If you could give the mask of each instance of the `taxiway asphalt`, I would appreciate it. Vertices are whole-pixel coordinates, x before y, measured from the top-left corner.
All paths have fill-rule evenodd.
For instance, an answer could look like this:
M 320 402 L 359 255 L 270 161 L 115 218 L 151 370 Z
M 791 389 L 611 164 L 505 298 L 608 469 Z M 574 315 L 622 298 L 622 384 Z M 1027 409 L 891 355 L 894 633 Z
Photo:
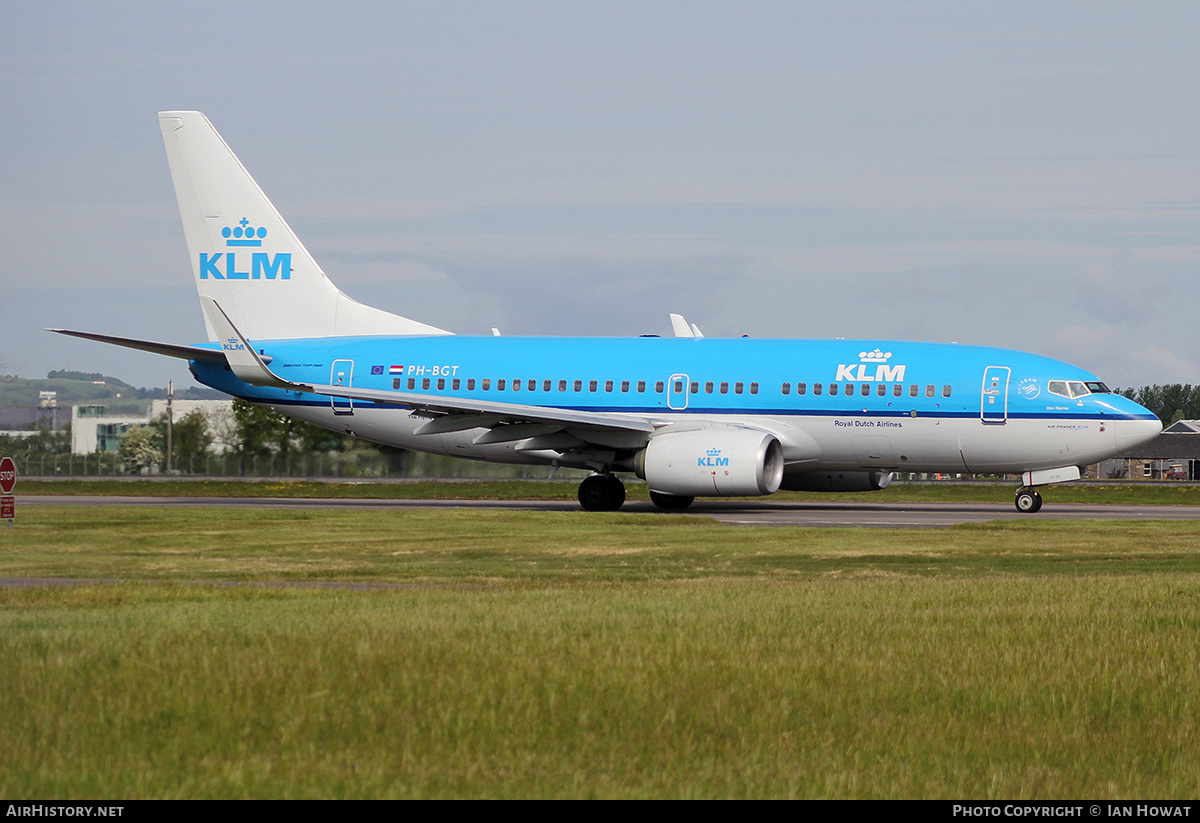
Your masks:
M 999 520 L 1200 520 L 1200 506 L 1109 505 L 1099 504 L 1057 504 L 1049 502 L 1036 514 L 1019 514 L 1011 504 L 987 503 L 928 503 L 808 502 L 756 500 L 700 500 L 684 512 L 659 512 L 650 502 L 634 501 L 623 506 L 622 513 L 645 513 L 660 517 L 708 517 L 726 523 L 738 525 L 893 528 L 941 527 L 964 523 L 980 523 Z M 423 510 L 488 509 L 512 511 L 581 511 L 575 501 L 415 500 L 393 499 L 168 497 L 30 495 L 19 498 L 18 508 L 49 505 L 98 506 L 198 507 L 369 510 Z

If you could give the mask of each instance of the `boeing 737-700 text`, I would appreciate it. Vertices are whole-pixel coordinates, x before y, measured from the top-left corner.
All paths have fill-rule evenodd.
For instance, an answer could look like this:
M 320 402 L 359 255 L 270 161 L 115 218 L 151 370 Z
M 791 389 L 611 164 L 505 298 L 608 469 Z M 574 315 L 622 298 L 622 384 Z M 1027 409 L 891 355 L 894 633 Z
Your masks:
M 674 338 L 547 338 L 463 336 L 358 303 L 334 286 L 204 115 L 178 110 L 158 114 L 209 340 L 207 344 L 186 346 L 74 331 L 63 333 L 186 359 L 196 380 L 226 393 L 321 426 L 398 447 L 480 460 L 581 468 L 595 472 L 579 485 L 579 501 L 588 510 L 616 510 L 626 498 L 619 471 L 646 479 L 654 503 L 665 510 L 686 507 L 698 496 L 758 496 L 788 490 L 865 491 L 884 488 L 897 471 L 1022 474 L 1015 505 L 1027 513 L 1041 508 L 1040 485 L 1079 479 L 1081 468 L 1150 440 L 1162 429 L 1158 419 L 1081 368 L 1049 358 L 1004 349 L 885 340 L 712 339 L 673 315 Z

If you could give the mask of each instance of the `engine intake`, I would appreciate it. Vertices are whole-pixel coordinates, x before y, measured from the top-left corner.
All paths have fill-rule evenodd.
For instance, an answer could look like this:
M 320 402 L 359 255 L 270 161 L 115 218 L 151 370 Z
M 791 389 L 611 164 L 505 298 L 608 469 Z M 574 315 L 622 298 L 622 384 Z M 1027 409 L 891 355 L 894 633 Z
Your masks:
M 783 477 L 783 452 L 781 442 L 773 434 L 753 429 L 723 426 L 691 431 L 662 433 L 653 437 L 635 459 L 635 472 L 647 481 L 651 490 L 672 495 L 695 496 L 755 496 L 771 494 L 778 490 Z

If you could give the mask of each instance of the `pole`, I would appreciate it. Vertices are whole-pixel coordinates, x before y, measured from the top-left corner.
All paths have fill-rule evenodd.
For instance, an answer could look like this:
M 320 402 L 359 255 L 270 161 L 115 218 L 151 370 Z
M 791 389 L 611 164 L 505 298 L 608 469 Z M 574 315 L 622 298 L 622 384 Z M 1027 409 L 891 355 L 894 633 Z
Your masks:
M 167 406 L 167 455 L 166 464 L 167 474 L 171 474 L 173 455 L 173 381 L 168 381 Z

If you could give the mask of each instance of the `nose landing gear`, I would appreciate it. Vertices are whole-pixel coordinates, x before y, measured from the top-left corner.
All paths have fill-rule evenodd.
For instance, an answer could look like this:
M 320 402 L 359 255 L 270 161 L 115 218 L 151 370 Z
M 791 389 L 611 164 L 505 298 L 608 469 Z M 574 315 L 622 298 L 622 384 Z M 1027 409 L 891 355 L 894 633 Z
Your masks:
M 1018 511 L 1024 513 L 1036 513 L 1042 506 L 1042 499 L 1038 491 L 1032 487 L 1024 486 L 1017 490 L 1015 500 L 1015 505 Z

